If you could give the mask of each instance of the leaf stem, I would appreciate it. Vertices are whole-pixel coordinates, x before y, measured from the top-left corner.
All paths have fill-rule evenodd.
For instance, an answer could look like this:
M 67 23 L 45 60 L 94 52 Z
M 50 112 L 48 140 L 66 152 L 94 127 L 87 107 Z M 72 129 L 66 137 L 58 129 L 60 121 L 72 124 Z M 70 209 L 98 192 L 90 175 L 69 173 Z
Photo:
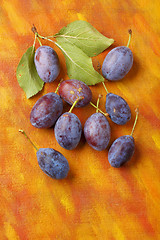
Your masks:
M 67 57 L 73 62 L 72 60 L 65 50 L 56 42 L 52 40 L 47 37 L 44 37 L 38 34 L 38 37 L 42 39 L 47 40 L 53 43 L 65 54 L 66 54 Z M 76 64 L 76 63 L 75 62 L 75 64 Z
M 33 46 L 33 50 L 35 47 L 36 40 L 37 38 L 37 34 L 35 32 L 35 36 Z
M 102 82 L 103 86 L 105 89 L 108 95 L 109 92 L 107 88 L 106 87 L 104 82 Z
M 127 46 L 128 48 L 131 40 L 132 34 L 132 30 L 130 28 L 128 31 L 129 35 L 128 44 L 127 42 Z
M 78 97 L 74 102 L 69 111 L 69 113 L 71 113 L 73 109 L 79 100 L 83 99 L 83 97 Z
M 108 116 L 108 113 L 105 113 L 100 109 L 98 107 L 98 111 L 102 113 L 104 116 Z M 95 105 L 91 102 L 90 103 L 93 107 L 97 109 L 97 106 Z
M 34 34 L 38 34 L 37 30 L 34 24 L 33 25 L 31 29 Z
M 30 139 L 27 135 L 24 130 L 20 129 L 19 128 L 19 132 L 23 133 L 24 135 L 27 139 L 38 152 L 38 149 Z
M 41 35 L 37 33 L 38 37 L 42 39 L 49 40 L 53 42 L 55 42 L 47 37 L 41 36 Z
M 42 46 L 42 44 L 39 39 L 38 37 L 38 33 L 36 28 L 33 23 L 33 27 L 31 29 L 34 34 L 35 34 L 35 38 L 33 46 L 33 50 L 35 48 L 36 38 L 39 42 L 40 46 Z
M 32 31 L 34 32 L 35 36 L 35 37 L 33 45 L 33 51 L 34 51 L 36 40 L 37 39 L 41 47 L 42 45 L 42 44 L 38 36 L 38 33 L 36 28 L 33 24 Z
M 38 43 L 39 41 L 40 46 L 42 46 L 42 44 L 39 38 L 40 37 L 37 37 Z
M 133 127 L 130 135 L 132 136 L 135 129 L 135 127 L 137 122 L 139 111 L 137 107 L 135 111 L 136 113 L 136 115 Z

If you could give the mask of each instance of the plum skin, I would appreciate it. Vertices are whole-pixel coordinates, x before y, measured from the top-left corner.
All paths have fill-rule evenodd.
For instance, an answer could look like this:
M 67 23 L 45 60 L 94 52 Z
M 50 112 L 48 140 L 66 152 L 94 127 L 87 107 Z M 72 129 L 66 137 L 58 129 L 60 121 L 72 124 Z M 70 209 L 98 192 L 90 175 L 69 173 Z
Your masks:
M 119 125 L 123 125 L 127 123 L 131 118 L 131 111 L 129 106 L 125 100 L 121 97 L 118 95 L 112 93 L 108 93 L 106 96 L 106 101 L 105 105 L 106 111 L 109 115 L 109 116 L 113 122 Z
M 124 46 L 120 46 L 113 49 L 107 54 L 102 65 L 102 73 L 104 77 L 108 80 L 112 81 L 116 81 L 120 80 L 126 76 L 126 75 L 130 70 L 133 64 L 133 56 L 132 52 L 129 48 Z
M 48 128 L 53 126 L 58 118 L 62 113 L 63 109 L 63 103 L 61 98 L 60 97 L 60 96 L 53 92 L 46 94 L 40 98 L 38 100 L 33 107 L 30 114 L 30 121 L 33 126 L 39 128 Z
M 49 176 L 55 179 L 62 179 L 67 177 L 69 170 L 69 165 L 67 159 L 59 152 L 51 148 L 41 148 L 36 152 L 38 163 L 42 171 Z
M 110 126 L 108 121 L 104 115 L 100 113 L 94 113 L 89 117 L 85 123 L 84 128 L 84 133 L 87 143 L 94 149 L 98 151 L 102 151 L 102 150 L 106 149 L 109 143 L 111 134 Z
M 80 140 L 82 131 L 82 127 L 81 123 L 79 119 L 75 114 L 69 112 L 65 112 L 67 113 L 62 114 L 58 120 L 57 121 L 54 128 L 55 137 L 60 146 L 68 150 L 72 150 L 72 149 L 76 148 Z
M 45 82 L 53 82 L 58 76 L 60 72 L 60 64 L 59 59 L 57 54 L 51 47 L 43 45 L 44 46 L 41 46 L 36 50 L 34 58 L 34 61 L 37 72 L 40 78 Z
M 135 145 L 134 138 L 130 135 L 126 135 L 118 138 L 113 142 L 109 150 L 108 155 L 108 160 L 112 167 L 118 168 L 120 167 L 131 159 L 134 153 L 135 149 Z
M 58 92 L 59 90 L 59 94 L 63 99 L 65 101 L 69 104 L 72 105 L 78 97 L 83 97 L 83 99 L 79 100 L 75 106 L 76 107 L 83 107 L 87 105 L 88 105 L 92 98 L 92 93 L 89 87 L 83 82 L 76 79 L 68 79 L 70 80 L 66 80 L 61 83 Z

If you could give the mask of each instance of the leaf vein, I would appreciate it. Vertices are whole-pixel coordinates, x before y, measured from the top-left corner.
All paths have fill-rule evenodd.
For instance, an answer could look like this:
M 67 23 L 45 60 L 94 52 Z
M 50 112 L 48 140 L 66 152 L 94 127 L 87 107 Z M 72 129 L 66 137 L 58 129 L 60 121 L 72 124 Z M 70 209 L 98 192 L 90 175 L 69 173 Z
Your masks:
M 89 72 L 91 71 L 88 71 L 83 68 L 74 61 L 67 53 L 58 43 L 59 47 L 61 47 L 61 49 L 65 54 L 71 61 L 71 62 L 77 66 L 79 68 L 85 72 L 89 75 L 95 78 L 95 76 L 91 73 Z M 68 52 L 69 52 L 69 51 L 68 50 Z

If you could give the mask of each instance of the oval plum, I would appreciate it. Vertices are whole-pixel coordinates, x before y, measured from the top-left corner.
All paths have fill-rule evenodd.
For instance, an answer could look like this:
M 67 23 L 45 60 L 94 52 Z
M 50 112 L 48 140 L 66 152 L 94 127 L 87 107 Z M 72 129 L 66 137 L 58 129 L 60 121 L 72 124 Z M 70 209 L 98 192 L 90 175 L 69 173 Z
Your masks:
M 82 99 L 78 101 L 75 107 L 83 107 L 87 105 L 91 101 L 92 97 L 92 93 L 90 89 L 86 84 L 81 81 L 74 79 L 69 79 L 71 80 L 66 80 L 61 83 L 59 89 L 59 93 L 62 98 L 68 103 L 71 105 L 73 104 L 78 97 L 82 97 Z

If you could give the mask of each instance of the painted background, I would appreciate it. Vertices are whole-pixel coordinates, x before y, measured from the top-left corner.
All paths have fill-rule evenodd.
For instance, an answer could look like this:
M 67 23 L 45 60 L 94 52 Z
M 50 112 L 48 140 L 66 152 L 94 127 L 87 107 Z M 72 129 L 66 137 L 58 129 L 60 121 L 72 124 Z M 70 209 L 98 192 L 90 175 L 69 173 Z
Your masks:
M 160 19 L 159 15 L 160 7 L 160 1 L 142 0 L 110 0 L 89 1 L 65 0 L 61 1 L 15 0 L 1 0 L 0 9 L 0 240 L 34 240 L 38 239 L 45 240 L 53 239 L 60 240 L 115 240 L 160 239 L 160 109 Z M 104 35 L 115 39 L 115 43 L 106 51 L 92 60 L 96 68 L 98 61 L 102 63 L 108 51 L 117 46 L 126 45 L 128 38 L 128 29 L 132 28 L 133 34 L 130 47 L 134 55 L 134 63 L 130 72 L 122 81 L 114 83 L 106 83 L 109 91 L 124 97 L 130 105 L 133 119 L 124 126 L 117 126 L 110 122 L 112 130 L 111 144 L 117 137 L 130 133 L 135 115 L 134 109 L 139 106 L 139 117 L 134 136 L 136 144 L 136 148 L 134 156 L 130 162 L 120 169 L 114 169 L 108 164 L 107 151 L 97 152 L 88 146 L 83 137 L 79 145 L 75 150 L 69 151 L 63 149 L 56 143 L 52 129 L 42 130 L 34 128 L 30 123 L 29 118 L 30 112 L 35 102 L 44 94 L 55 90 L 61 77 L 68 79 L 63 55 L 59 49 L 55 48 L 59 56 L 61 64 L 61 73 L 58 79 L 52 84 L 46 84 L 43 91 L 28 101 L 23 91 L 19 86 L 16 79 L 16 68 L 23 53 L 33 44 L 34 38 L 31 28 L 34 23 L 40 34 L 45 36 L 54 34 L 67 24 L 78 19 L 85 20 L 89 22 Z M 23 128 L 38 147 L 52 147 L 61 152 L 68 159 L 71 170 L 66 180 L 56 181 L 43 174 L 38 165 L 35 151 L 23 135 L 18 132 L 18 128 Z M 72 110 L 79 116 L 83 126 L 86 119 L 96 110 L 89 106 L 85 108 Z M 99 106 L 104 111 L 105 93 L 104 87 L 100 84 L 91 88 L 93 92 L 93 102 L 95 102 L 99 93 L 104 94 Z M 69 109 L 68 105 L 65 105 L 65 110 Z

